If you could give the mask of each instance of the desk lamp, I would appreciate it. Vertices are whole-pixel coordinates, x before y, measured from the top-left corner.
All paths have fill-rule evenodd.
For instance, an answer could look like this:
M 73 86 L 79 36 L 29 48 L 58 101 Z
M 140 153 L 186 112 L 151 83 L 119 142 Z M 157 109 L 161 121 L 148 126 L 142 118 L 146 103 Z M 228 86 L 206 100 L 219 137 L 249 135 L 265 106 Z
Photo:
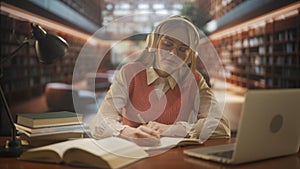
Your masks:
M 39 25 L 31 24 L 32 31 L 32 35 L 29 39 L 25 38 L 25 39 L 10 55 L 6 56 L 1 59 L 1 68 L 3 64 L 12 59 L 17 53 L 21 49 L 32 41 L 35 41 L 35 46 L 36 52 L 39 62 L 46 64 L 50 64 L 54 62 L 58 59 L 63 57 L 67 52 L 69 44 L 62 38 L 56 35 L 47 32 L 41 27 Z M 16 128 L 8 105 L 5 98 L 4 93 L 0 85 L 1 101 L 9 120 L 12 130 L 11 140 L 7 140 L 5 146 L 0 148 L 0 157 L 18 157 L 26 148 L 22 146 L 20 141 L 16 137 Z

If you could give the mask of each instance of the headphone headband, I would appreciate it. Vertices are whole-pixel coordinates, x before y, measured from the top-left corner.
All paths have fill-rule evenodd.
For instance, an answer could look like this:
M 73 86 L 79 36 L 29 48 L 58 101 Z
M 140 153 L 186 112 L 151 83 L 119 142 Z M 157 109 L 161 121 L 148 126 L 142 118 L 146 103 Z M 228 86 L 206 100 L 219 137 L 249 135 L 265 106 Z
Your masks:
M 173 22 L 177 24 L 176 22 L 178 22 L 178 24 L 183 23 L 185 24 L 183 26 L 187 28 L 188 30 L 188 34 L 189 44 L 188 44 L 193 51 L 196 51 L 196 48 L 199 42 L 199 35 L 198 30 L 187 17 L 183 16 L 175 15 L 176 16 L 171 16 L 168 18 L 160 22 L 147 37 L 146 42 L 146 48 L 147 48 L 149 52 L 154 51 L 157 47 L 158 39 L 161 34 L 163 34 L 164 33 L 161 33 L 162 26 L 163 27 L 171 22 Z

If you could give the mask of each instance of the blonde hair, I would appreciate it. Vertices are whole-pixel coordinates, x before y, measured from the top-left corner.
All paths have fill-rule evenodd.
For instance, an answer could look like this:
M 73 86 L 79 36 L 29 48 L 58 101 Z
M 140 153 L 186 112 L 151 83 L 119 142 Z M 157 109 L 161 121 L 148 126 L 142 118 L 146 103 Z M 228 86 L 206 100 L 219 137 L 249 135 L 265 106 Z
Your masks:
M 140 60 L 149 66 L 152 66 L 148 64 L 153 64 L 155 58 L 159 40 L 161 36 L 165 35 L 169 30 L 170 32 L 170 28 L 183 27 L 187 30 L 188 46 L 190 47 L 191 51 L 189 55 L 186 59 L 186 63 L 189 59 L 192 62 L 188 65 L 193 73 L 196 70 L 197 52 L 196 50 L 199 43 L 199 38 L 200 40 L 199 34 L 197 29 L 187 17 L 181 16 L 175 15 L 177 16 L 172 16 L 160 22 L 154 29 L 147 37 L 146 42 L 146 49 L 142 54 L 141 58 L 138 60 Z

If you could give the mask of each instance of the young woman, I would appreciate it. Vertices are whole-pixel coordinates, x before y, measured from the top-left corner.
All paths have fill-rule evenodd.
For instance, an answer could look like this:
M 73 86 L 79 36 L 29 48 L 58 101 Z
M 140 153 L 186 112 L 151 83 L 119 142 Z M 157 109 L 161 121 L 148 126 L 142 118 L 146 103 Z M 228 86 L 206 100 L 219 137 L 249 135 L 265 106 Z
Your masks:
M 187 18 L 180 16 L 172 16 L 159 23 L 147 38 L 147 47 L 139 56 L 136 60 L 124 65 L 116 76 L 91 126 L 91 132 L 93 137 L 98 138 L 113 136 L 119 136 L 135 142 L 140 145 L 154 145 L 159 144 L 159 136 L 165 136 L 188 137 L 201 139 L 230 137 L 230 130 L 228 122 L 224 116 L 215 98 L 213 93 L 203 77 L 196 68 L 197 53 L 196 49 L 200 38 L 197 29 Z

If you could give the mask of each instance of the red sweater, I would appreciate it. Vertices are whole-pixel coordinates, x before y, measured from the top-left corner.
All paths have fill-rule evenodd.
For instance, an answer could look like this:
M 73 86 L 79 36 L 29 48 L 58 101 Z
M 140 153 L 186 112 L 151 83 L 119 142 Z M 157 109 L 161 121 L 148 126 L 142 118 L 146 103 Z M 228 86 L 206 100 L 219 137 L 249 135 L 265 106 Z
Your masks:
M 179 86 L 177 83 L 174 89 L 170 89 L 166 92 L 165 97 L 158 98 L 154 89 L 154 84 L 148 85 L 147 82 L 146 68 L 144 68 L 141 64 L 136 63 L 130 64 L 124 67 L 124 71 L 127 82 L 129 87 L 128 90 L 130 103 L 127 103 L 126 110 L 126 114 L 123 114 L 123 124 L 128 125 L 134 127 L 138 127 L 141 123 L 137 117 L 137 113 L 140 113 L 142 117 L 146 122 L 150 121 L 154 121 L 166 124 L 172 124 L 178 121 L 187 121 L 190 113 L 194 107 L 194 102 L 199 81 L 201 76 L 199 72 L 195 73 L 194 76 L 197 83 L 192 83 L 192 79 L 185 87 Z

